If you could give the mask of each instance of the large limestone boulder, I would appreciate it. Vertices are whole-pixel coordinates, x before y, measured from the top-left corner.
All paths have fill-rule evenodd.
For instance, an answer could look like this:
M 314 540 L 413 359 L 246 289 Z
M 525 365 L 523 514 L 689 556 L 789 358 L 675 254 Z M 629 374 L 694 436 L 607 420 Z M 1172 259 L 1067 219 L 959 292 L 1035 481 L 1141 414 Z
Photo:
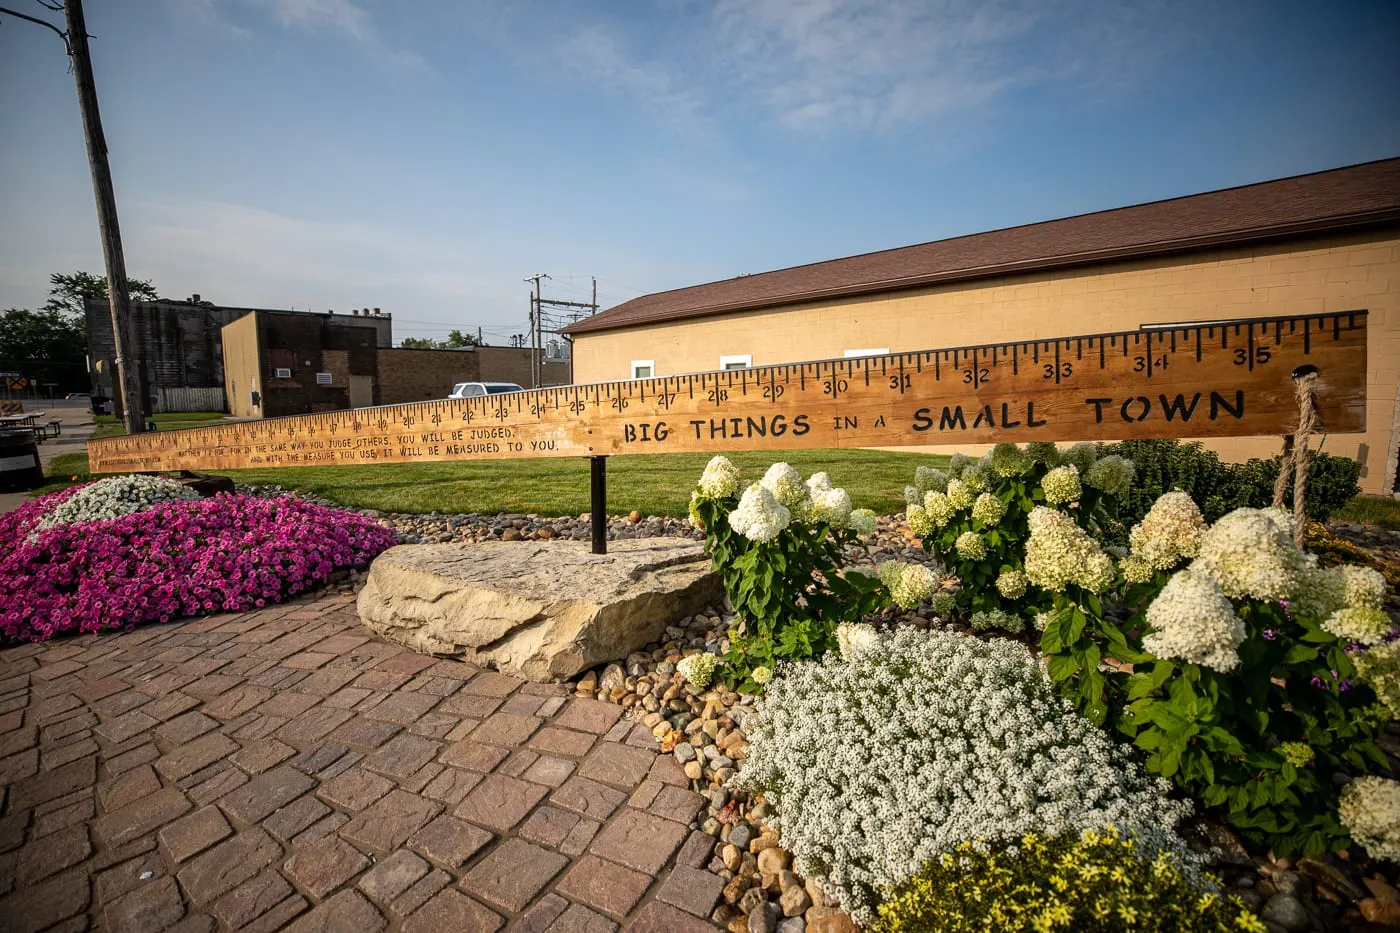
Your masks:
M 358 598 L 359 617 L 375 633 L 427 655 L 452 657 L 539 682 L 568 678 L 596 664 L 619 659 L 660 637 L 664 628 L 722 598 L 722 587 L 698 544 L 662 538 L 610 542 L 607 555 L 594 555 L 583 542 L 489 542 L 477 544 L 402 545 L 387 550 L 374 561 Z

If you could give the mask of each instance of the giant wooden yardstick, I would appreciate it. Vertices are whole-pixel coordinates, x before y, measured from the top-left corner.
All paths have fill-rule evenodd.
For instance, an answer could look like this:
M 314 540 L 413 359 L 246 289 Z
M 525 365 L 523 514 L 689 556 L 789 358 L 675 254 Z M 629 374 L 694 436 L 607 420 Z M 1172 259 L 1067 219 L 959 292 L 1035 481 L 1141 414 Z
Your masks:
M 594 457 L 594 515 L 600 515 L 604 456 L 624 454 L 1140 438 L 1276 435 L 1291 431 L 1296 421 L 1293 376 L 1316 369 L 1320 379 L 1316 399 L 1324 431 L 1337 434 L 1365 431 L 1366 310 L 1157 327 L 1131 331 L 790 364 L 534 390 L 474 399 L 427 401 L 103 439 L 88 443 L 92 472 L 196 470 L 575 456 Z M 604 525 L 594 522 L 595 549 Z

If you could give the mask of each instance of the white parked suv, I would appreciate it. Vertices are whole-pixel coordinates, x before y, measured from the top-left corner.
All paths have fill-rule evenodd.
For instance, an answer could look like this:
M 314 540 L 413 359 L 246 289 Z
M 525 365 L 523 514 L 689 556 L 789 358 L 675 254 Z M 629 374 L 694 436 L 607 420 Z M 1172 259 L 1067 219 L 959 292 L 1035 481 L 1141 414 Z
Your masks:
M 515 383 L 497 382 L 465 382 L 456 384 L 448 398 L 453 399 L 461 399 L 523 391 L 523 387 Z

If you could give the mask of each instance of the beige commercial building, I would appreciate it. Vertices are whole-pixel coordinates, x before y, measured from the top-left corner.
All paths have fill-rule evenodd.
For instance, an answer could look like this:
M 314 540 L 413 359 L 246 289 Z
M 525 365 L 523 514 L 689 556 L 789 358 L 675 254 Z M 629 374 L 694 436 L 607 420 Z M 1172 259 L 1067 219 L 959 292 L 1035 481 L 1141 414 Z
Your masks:
M 1363 309 L 1368 311 L 1367 432 L 1326 437 L 1323 450 L 1360 460 L 1364 491 L 1381 494 L 1395 488 L 1400 426 L 1400 158 L 1318 173 L 807 265 L 643 296 L 572 325 L 574 382 L 586 383 L 887 352 L 943 348 L 1129 330 L 1155 324 L 1314 314 Z M 1229 460 L 1272 455 L 1279 450 L 1277 437 L 1212 440 L 1207 443 Z

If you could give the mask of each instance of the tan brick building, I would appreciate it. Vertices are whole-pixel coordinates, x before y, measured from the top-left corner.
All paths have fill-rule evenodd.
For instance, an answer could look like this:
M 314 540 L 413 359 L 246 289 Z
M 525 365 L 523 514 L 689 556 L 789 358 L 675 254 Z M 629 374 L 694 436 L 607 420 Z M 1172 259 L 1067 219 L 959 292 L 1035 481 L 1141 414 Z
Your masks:
M 512 382 L 530 385 L 530 349 L 486 346 L 447 350 L 380 347 L 372 319 L 367 317 L 326 315 L 280 315 L 256 310 L 221 328 L 225 394 L 229 412 L 239 417 L 275 417 L 446 398 L 456 383 L 466 381 Z M 568 364 L 555 361 L 546 362 L 541 355 L 541 385 L 568 383 Z
M 962 346 L 1137 329 L 1145 325 L 1367 309 L 1368 319 L 1367 432 L 1326 437 L 1323 450 L 1360 460 L 1364 490 L 1377 494 L 1395 488 L 1400 426 L 1400 158 L 808 265 L 643 296 L 572 325 L 575 382 L 584 383 L 857 355 Z M 1207 443 L 1230 460 L 1274 455 L 1280 443 L 1273 437 L 1214 440 Z

